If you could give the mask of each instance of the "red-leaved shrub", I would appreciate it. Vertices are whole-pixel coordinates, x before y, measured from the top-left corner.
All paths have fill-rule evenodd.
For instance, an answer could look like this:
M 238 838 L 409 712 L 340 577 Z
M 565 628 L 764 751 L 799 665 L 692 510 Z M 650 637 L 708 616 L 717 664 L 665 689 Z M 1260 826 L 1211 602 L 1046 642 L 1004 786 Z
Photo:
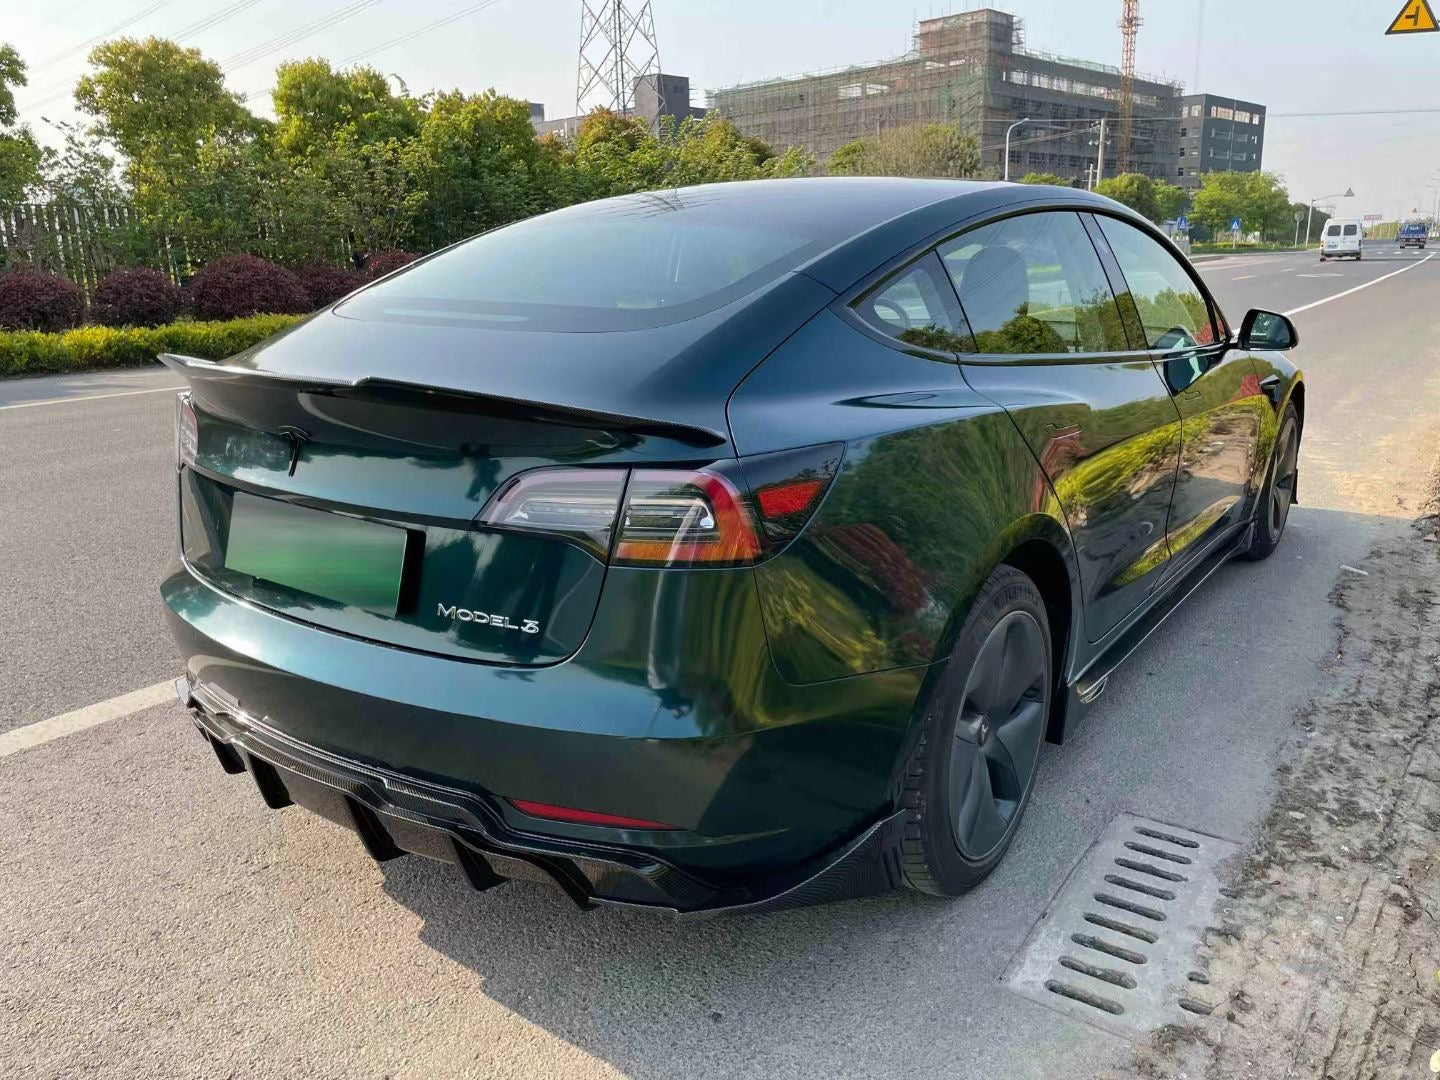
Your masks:
M 0 329 L 52 331 L 65 330 L 78 324 L 84 308 L 83 294 L 75 284 L 63 276 L 21 265 L 0 274 Z
M 188 290 L 196 317 L 201 319 L 224 320 L 259 314 L 303 313 L 310 310 L 309 298 L 296 275 L 284 268 L 253 255 L 232 255 L 218 258 L 204 265 L 189 283 Z
M 310 263 L 297 268 L 295 272 L 310 301 L 310 309 L 318 309 L 328 306 L 366 282 L 366 276 L 357 271 L 327 263 Z
M 91 312 L 94 320 L 106 326 L 158 326 L 174 321 L 182 308 L 184 295 L 162 272 L 151 268 L 135 267 L 115 270 L 100 280 L 92 299 Z
M 366 259 L 363 270 L 367 277 L 373 280 L 407 265 L 420 257 L 417 253 L 401 250 L 391 250 L 377 253 Z

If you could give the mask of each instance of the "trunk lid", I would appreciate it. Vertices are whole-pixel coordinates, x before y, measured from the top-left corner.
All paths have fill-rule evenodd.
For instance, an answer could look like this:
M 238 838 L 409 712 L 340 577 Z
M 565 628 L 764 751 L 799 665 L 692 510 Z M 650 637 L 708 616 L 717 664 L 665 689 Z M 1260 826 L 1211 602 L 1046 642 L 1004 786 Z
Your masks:
M 167 356 L 166 361 L 188 377 L 194 419 L 188 463 L 180 470 L 181 538 L 185 558 L 197 573 L 226 592 L 303 622 L 386 644 L 484 662 L 529 665 L 556 663 L 578 650 L 589 628 L 607 571 L 603 561 L 574 543 L 546 536 L 480 527 L 474 520 L 494 492 L 518 473 L 544 466 L 709 461 L 728 453 L 713 433 L 631 417 L 570 416 L 551 406 L 373 382 L 351 387 L 272 376 Z

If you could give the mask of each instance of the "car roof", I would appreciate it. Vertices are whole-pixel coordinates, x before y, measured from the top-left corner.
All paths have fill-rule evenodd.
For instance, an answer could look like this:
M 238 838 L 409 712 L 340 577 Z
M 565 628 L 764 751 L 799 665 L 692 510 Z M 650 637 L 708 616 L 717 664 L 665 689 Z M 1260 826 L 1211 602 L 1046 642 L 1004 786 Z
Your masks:
M 994 181 L 884 177 L 816 177 L 739 182 L 679 189 L 677 193 L 713 193 L 717 201 L 740 213 L 751 200 L 787 200 L 801 213 L 823 212 L 843 222 L 842 240 L 795 268 L 841 294 L 887 262 L 942 233 L 1012 209 L 1091 209 L 1126 217 L 1149 229 L 1150 225 L 1118 201 L 1076 188 Z

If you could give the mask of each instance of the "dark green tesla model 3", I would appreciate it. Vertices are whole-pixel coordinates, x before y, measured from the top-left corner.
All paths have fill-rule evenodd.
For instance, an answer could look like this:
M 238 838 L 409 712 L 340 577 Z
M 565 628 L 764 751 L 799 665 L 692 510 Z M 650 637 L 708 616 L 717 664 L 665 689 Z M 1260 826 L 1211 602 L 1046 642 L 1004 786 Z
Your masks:
M 766 910 L 907 886 L 949 896 L 976 884 L 1002 857 L 1031 795 L 1042 740 L 1059 741 L 1119 662 L 1208 574 L 1235 554 L 1261 559 L 1277 546 L 1294 496 L 1305 397 L 1298 370 L 1278 354 L 1297 340 L 1284 316 L 1251 311 L 1235 329 L 1178 251 L 1146 222 L 1111 200 L 1069 189 L 950 181 L 829 178 L 723 184 L 608 199 L 533 218 L 456 245 L 361 290 L 289 331 L 220 364 L 167 355 L 191 387 L 177 401 L 177 475 L 182 555 L 161 590 L 187 669 L 177 688 L 225 771 L 247 772 L 270 807 L 298 803 L 349 827 L 377 860 L 411 852 L 455 864 L 477 889 L 519 878 L 555 884 L 576 900 L 694 912 Z

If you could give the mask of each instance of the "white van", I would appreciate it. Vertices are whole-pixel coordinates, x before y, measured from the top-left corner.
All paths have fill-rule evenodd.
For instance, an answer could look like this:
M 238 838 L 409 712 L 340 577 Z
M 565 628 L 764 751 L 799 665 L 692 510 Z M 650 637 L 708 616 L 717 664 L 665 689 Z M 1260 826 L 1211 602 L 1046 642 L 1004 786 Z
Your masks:
M 1361 248 L 1363 235 L 1361 222 L 1357 219 L 1347 219 L 1333 218 L 1327 224 L 1323 235 L 1320 256 L 1321 261 L 1334 257 L 1351 257 L 1357 260 L 1362 258 Z

